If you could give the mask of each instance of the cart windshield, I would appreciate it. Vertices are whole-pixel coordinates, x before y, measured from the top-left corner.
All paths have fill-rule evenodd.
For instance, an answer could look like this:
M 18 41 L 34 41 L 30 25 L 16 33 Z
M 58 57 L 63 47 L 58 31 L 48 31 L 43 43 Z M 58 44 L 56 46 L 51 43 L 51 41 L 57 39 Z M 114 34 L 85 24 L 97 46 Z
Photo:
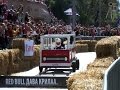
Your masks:
M 44 37 L 43 40 L 43 46 L 44 50 L 49 50 L 62 49 L 68 49 L 68 39 L 64 37 L 55 37 L 47 38 L 49 37 Z

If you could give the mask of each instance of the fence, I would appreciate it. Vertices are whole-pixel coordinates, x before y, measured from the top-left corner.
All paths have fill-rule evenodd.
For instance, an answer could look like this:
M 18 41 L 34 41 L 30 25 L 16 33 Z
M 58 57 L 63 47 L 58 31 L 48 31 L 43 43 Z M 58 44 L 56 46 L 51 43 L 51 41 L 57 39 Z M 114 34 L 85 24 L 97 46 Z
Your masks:
M 84 40 L 99 40 L 103 38 L 110 37 L 108 36 L 76 36 L 76 40 L 81 40 L 79 39 Z

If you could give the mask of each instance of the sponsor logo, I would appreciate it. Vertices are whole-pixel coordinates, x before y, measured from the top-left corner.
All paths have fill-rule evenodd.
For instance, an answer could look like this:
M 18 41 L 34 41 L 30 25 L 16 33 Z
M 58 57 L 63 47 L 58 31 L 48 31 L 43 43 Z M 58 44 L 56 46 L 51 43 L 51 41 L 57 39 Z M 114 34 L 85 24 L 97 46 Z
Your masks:
M 58 85 L 58 84 L 55 78 L 38 78 L 40 79 L 34 78 L 19 78 L 21 79 L 17 78 L 11 79 L 13 78 L 9 79 L 11 78 L 7 79 L 5 79 L 5 84 L 8 85 L 25 85 L 26 86 L 33 85 L 37 86 L 35 85 Z

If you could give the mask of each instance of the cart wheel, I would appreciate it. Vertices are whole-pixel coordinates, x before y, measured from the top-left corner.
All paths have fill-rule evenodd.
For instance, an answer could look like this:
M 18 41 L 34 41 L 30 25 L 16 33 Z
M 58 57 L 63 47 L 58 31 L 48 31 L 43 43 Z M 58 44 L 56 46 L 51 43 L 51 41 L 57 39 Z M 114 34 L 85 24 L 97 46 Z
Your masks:
M 39 66 L 39 72 L 41 73 L 43 70 L 43 68 Z
M 79 70 L 79 60 L 77 58 L 76 63 L 76 69 Z
M 72 69 L 74 73 L 76 70 L 76 62 L 72 62 Z

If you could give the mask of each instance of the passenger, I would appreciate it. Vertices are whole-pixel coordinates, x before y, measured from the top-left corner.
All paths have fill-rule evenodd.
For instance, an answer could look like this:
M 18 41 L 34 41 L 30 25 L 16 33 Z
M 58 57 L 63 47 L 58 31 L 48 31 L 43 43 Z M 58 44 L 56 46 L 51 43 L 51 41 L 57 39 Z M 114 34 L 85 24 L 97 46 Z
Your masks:
M 62 43 L 61 39 L 60 38 L 56 38 L 55 42 L 56 44 L 55 49 L 65 49 L 63 44 Z

